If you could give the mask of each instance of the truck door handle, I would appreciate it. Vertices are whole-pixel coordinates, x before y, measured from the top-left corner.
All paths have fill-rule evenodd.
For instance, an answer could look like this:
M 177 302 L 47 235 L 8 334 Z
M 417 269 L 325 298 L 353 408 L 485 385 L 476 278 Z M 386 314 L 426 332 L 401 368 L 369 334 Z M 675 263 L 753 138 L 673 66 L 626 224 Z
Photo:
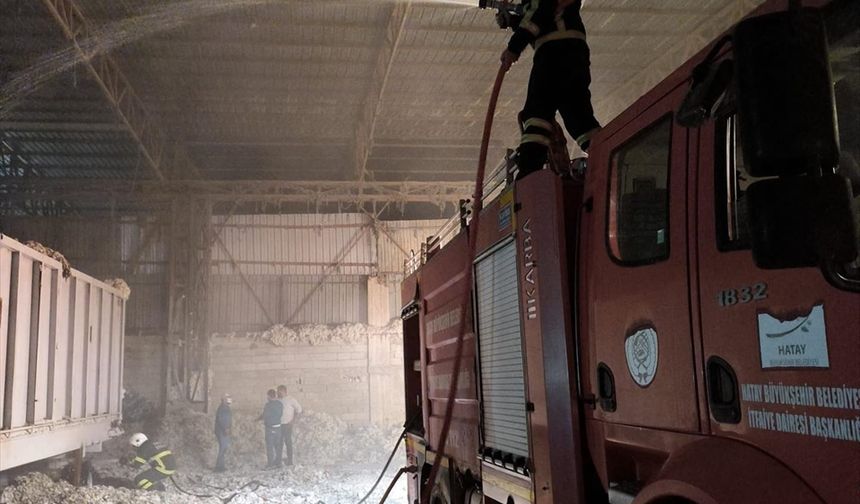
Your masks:
M 708 401 L 712 416 L 717 422 L 738 424 L 741 418 L 738 382 L 733 368 L 723 359 L 713 355 L 707 362 L 706 377 Z
M 601 362 L 598 366 L 598 391 L 599 403 L 602 409 L 607 412 L 612 412 L 616 411 L 617 407 L 614 376 L 611 370 L 606 364 Z

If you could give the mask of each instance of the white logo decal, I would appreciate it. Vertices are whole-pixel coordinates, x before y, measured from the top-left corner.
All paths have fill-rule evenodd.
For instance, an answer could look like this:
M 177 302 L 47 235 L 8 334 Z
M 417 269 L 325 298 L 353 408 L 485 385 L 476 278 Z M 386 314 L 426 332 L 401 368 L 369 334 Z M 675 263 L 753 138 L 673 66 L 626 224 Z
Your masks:
M 656 331 L 652 328 L 645 328 L 637 331 L 633 334 L 627 337 L 625 341 L 625 349 L 627 364 L 631 376 L 638 385 L 645 388 L 651 384 L 655 376 L 658 364 L 658 340 Z
M 527 319 L 532 320 L 537 318 L 538 314 L 538 310 L 536 294 L 536 263 L 534 259 L 534 241 L 530 224 L 530 218 L 523 223 L 523 241 L 524 263 L 525 273 L 523 287 L 526 295 L 527 305 Z
M 767 313 L 758 313 L 758 327 L 761 355 L 761 368 L 798 367 L 829 367 L 829 362 L 824 312 L 824 306 L 820 304 L 813 307 L 808 314 L 789 320 L 781 320 Z

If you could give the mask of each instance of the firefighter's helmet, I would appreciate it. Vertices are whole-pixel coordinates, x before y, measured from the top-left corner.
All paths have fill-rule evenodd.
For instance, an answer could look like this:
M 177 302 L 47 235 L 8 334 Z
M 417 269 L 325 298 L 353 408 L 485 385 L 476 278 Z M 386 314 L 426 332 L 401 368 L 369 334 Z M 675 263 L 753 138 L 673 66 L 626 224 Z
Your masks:
M 145 434 L 141 433 L 135 433 L 130 437 L 129 441 L 130 445 L 136 448 L 139 447 L 149 439 Z

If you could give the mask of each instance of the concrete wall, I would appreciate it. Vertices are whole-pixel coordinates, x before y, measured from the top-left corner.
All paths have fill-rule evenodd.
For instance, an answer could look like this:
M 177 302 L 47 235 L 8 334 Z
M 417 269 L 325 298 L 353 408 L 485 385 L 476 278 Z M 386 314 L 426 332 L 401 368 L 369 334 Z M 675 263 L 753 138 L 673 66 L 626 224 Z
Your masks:
M 329 330 L 324 326 L 299 326 L 292 341 L 273 344 L 264 332 L 242 335 L 216 335 L 212 341 L 210 374 L 213 406 L 225 391 L 233 395 L 235 408 L 255 412 L 262 409 L 266 390 L 282 383 L 288 386 L 291 394 L 307 409 L 332 414 L 354 423 L 395 423 L 403 421 L 402 337 L 397 324 L 384 328 L 372 327 L 359 324 L 350 324 Z
M 404 423 L 405 419 L 403 362 L 402 329 L 395 338 L 385 334 L 368 334 L 368 375 L 370 395 L 370 404 L 369 409 L 370 421 L 377 424 Z M 399 319 L 395 324 L 400 328 Z

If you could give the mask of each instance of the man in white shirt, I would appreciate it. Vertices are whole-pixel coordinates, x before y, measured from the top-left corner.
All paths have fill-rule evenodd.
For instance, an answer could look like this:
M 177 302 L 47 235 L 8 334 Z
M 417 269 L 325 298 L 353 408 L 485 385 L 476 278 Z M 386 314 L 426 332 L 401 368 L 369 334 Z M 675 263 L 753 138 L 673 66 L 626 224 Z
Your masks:
M 286 465 L 293 465 L 292 429 L 293 422 L 297 415 L 302 413 L 302 407 L 296 400 L 288 395 L 286 386 L 282 384 L 277 387 L 277 394 L 279 399 L 283 405 L 283 412 L 281 422 L 283 444 L 281 450 L 285 444 L 287 453 Z

